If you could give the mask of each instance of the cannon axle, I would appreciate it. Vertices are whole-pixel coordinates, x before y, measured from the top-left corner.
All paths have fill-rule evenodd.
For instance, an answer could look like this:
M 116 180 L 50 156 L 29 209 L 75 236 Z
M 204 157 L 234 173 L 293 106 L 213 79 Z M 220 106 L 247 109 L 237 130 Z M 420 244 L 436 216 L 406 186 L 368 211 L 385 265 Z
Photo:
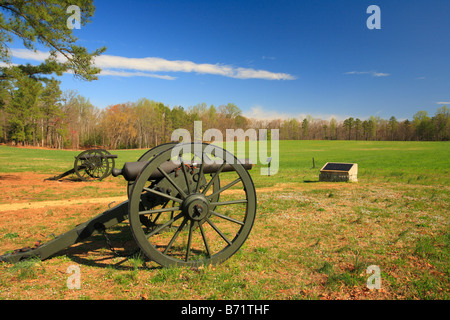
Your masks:
M 135 181 L 139 174 L 142 170 L 148 163 L 140 161 L 142 162 L 126 162 L 122 169 L 113 168 L 112 175 L 115 177 L 122 175 L 126 181 Z M 166 173 L 170 173 L 180 168 L 180 164 L 173 161 L 167 161 L 160 166 L 161 170 L 162 170 Z M 217 172 L 223 163 L 217 163 L 205 164 L 203 170 L 203 174 L 209 174 Z M 247 170 L 252 170 L 252 165 L 249 160 L 250 159 L 240 160 L 239 163 Z M 157 170 L 150 175 L 149 179 L 154 179 L 163 178 L 164 176 L 161 171 Z M 225 164 L 221 171 L 226 172 L 235 171 L 234 167 L 230 164 Z M 197 163 L 193 163 L 192 165 L 186 165 L 192 168 L 196 168 L 201 165 Z

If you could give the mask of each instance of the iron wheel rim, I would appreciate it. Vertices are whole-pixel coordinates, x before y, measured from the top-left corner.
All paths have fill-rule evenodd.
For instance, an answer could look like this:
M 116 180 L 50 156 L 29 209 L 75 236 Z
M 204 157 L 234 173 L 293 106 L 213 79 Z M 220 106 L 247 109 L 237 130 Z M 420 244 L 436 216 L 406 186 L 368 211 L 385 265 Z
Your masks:
M 144 254 L 150 259 L 165 267 L 180 265 L 195 266 L 215 264 L 221 263 L 229 258 L 239 250 L 249 236 L 254 223 L 256 212 L 256 194 L 252 179 L 249 174 L 233 155 L 219 147 L 213 146 L 216 153 L 221 152 L 224 156 L 221 160 L 225 160 L 225 154 L 233 159 L 234 163 L 230 163 L 239 177 L 240 181 L 236 183 L 242 182 L 245 195 L 245 199 L 233 201 L 213 202 L 214 194 L 208 196 L 208 213 L 196 221 L 185 207 L 193 208 L 186 201 L 193 201 L 191 197 L 197 197 L 200 190 L 190 190 L 195 192 L 186 192 L 184 199 L 171 200 L 173 207 L 166 207 L 166 211 L 161 211 L 165 209 L 140 210 L 141 196 L 151 189 L 146 187 L 148 177 L 166 161 L 170 158 L 172 148 L 162 152 L 151 160 L 140 173 L 139 178 L 135 183 L 129 204 L 129 220 L 133 235 Z M 174 217 L 163 224 L 147 233 L 142 225 L 141 216 L 149 213 L 172 212 Z M 246 212 L 235 214 L 241 218 L 237 219 L 222 213 L 216 212 L 217 208 L 224 208 L 235 204 L 244 204 Z M 167 227 L 171 221 L 181 223 L 174 234 L 170 234 L 164 241 L 166 246 L 160 244 L 159 236 L 163 229 Z M 186 242 L 186 249 L 182 248 L 174 255 L 170 254 L 174 245 L 173 241 L 180 239 Z M 225 224 L 231 224 L 233 232 L 223 228 Z M 212 145 L 202 144 L 202 154 L 205 153 L 205 148 Z M 211 186 L 213 182 L 208 182 L 201 192 Z M 225 186 L 221 190 L 218 195 L 227 190 L 229 186 Z M 219 178 L 220 172 L 213 175 Z M 196 244 L 194 248 L 194 236 Z M 181 257 L 184 252 L 185 257 Z
M 111 172 L 112 168 L 109 160 L 115 160 L 113 159 L 108 159 L 106 156 L 109 152 L 103 149 L 93 149 L 89 150 L 85 150 L 76 157 L 74 164 L 74 170 L 79 179 L 83 181 L 96 180 L 101 180 L 108 176 Z

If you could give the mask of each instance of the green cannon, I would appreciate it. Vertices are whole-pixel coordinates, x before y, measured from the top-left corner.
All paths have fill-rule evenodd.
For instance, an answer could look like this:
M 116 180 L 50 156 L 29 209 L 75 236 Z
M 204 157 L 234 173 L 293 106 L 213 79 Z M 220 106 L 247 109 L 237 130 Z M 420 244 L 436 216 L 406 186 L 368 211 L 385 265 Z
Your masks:
M 73 168 L 59 175 L 49 178 L 44 180 L 59 180 L 71 174 L 76 174 L 79 179 L 83 181 L 102 180 L 109 176 L 115 167 L 115 158 L 117 158 L 117 155 L 112 155 L 109 151 L 102 149 L 90 149 L 82 152 L 75 157 L 74 165 Z
M 198 266 L 221 263 L 237 252 L 249 236 L 255 219 L 257 203 L 255 188 L 249 171 L 253 167 L 247 160 L 241 161 L 220 147 L 204 143 L 177 144 L 169 143 L 151 149 L 135 162 L 126 163 L 122 169 L 116 169 L 112 171 L 113 176 L 123 176 L 128 182 L 127 190 L 128 200 L 109 209 L 88 221 L 46 243 L 30 248 L 20 249 L 0 256 L 0 261 L 15 262 L 32 257 L 37 257 L 43 260 L 76 243 L 83 242 L 91 236 L 102 233 L 107 229 L 121 222 L 128 221 L 135 241 L 139 249 L 148 259 L 166 267 L 176 265 Z

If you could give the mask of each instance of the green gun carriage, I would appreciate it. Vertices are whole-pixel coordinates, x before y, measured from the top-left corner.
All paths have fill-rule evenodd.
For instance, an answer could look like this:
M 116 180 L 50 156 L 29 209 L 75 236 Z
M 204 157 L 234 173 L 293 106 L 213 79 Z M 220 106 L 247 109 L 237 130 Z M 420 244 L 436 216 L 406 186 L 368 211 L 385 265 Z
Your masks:
M 73 168 L 59 175 L 46 179 L 47 180 L 59 180 L 71 174 L 76 174 L 77 177 L 82 181 L 102 180 L 109 176 L 115 167 L 115 158 L 117 158 L 117 155 L 113 155 L 108 151 L 104 149 L 90 149 L 82 152 L 75 157 L 74 165 Z
M 15 262 L 32 257 L 37 257 L 43 260 L 76 243 L 82 242 L 95 234 L 100 234 L 119 223 L 128 221 L 136 244 L 145 257 L 165 267 L 177 265 L 197 266 L 221 263 L 237 252 L 249 236 L 254 223 L 257 204 L 255 188 L 248 170 L 252 169 L 252 164 L 245 160 L 239 160 L 229 152 L 215 145 L 203 143 L 194 143 L 184 144 L 168 143 L 151 149 L 135 162 L 126 162 L 122 169 L 112 169 L 112 176 L 123 176 L 128 182 L 127 188 L 128 200 L 109 209 L 88 221 L 44 244 L 31 248 L 20 249 L 0 256 L 0 261 Z

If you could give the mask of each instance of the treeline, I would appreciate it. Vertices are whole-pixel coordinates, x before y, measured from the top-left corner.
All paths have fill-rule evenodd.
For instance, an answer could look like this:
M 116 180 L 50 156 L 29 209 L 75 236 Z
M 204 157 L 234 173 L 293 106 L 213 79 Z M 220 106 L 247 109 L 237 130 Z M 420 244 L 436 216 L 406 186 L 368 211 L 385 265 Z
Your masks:
M 450 109 L 446 106 L 437 109 L 435 116 L 429 116 L 426 111 L 419 111 L 413 115 L 413 119 L 399 121 L 393 116 L 388 120 L 373 116 L 365 120 L 351 117 L 339 122 L 335 119 L 327 120 L 314 119 L 308 116 L 302 120 L 295 119 L 283 120 L 277 120 L 275 127 L 280 127 L 280 139 L 291 140 L 305 139 L 310 140 L 358 140 L 393 141 L 448 141 L 450 138 Z
M 16 77 L 0 81 L 0 143 L 15 145 L 78 149 L 96 146 L 102 146 L 109 149 L 138 148 L 149 148 L 171 140 L 172 133 L 175 129 L 184 128 L 189 130 L 193 133 L 193 121 L 202 121 L 203 129 L 216 128 L 224 131 L 230 128 L 249 128 L 251 122 L 241 114 L 241 110 L 234 104 L 230 103 L 216 107 L 207 105 L 203 103 L 186 108 L 180 106 L 170 107 L 163 103 L 143 98 L 138 101 L 112 105 L 104 109 L 97 108 L 87 99 L 74 91 L 60 92 L 58 80 L 50 79 L 37 81 L 27 76 Z
M 170 141 L 172 133 L 175 129 L 184 128 L 192 132 L 194 121 L 202 121 L 202 129 L 216 128 L 222 131 L 225 138 L 227 129 L 279 129 L 280 140 L 353 140 L 446 141 L 450 139 L 450 109 L 446 106 L 440 107 L 432 117 L 424 111 L 420 111 L 413 115 L 413 119 L 400 121 L 393 117 L 388 120 L 373 116 L 364 120 L 351 117 L 343 121 L 314 119 L 310 116 L 303 119 L 288 119 L 258 120 L 245 117 L 239 107 L 232 103 L 216 107 L 203 103 L 185 108 L 181 106 L 170 107 L 163 103 L 144 98 L 137 101 L 112 105 L 104 109 L 97 108 L 87 99 L 74 91 L 60 92 L 58 80 L 34 81 L 27 77 L 18 77 L 12 86 L 2 85 L 0 93 L 0 142 L 9 144 L 74 149 L 100 146 L 110 149 L 137 148 L 150 148 L 156 145 Z

